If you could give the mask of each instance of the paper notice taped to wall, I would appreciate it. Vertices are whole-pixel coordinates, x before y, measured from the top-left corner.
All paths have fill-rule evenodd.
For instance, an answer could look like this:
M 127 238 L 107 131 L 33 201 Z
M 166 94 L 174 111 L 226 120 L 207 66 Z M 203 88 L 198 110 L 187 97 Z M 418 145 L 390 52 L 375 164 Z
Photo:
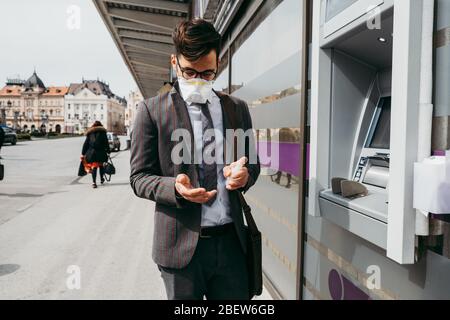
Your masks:
M 445 156 L 436 156 L 425 159 L 422 163 L 416 163 L 414 167 L 414 208 L 426 213 L 441 214 L 450 214 L 450 152 L 449 150 Z

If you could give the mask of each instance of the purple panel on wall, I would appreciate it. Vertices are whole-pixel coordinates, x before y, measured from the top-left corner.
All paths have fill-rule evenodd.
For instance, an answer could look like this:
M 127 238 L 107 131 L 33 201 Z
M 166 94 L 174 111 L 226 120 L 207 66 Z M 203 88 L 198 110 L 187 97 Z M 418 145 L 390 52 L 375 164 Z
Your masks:
M 435 150 L 433 153 L 434 156 L 446 156 L 446 151 L 439 150 Z
M 305 179 L 308 180 L 309 180 L 310 172 L 310 146 L 309 142 L 306 146 L 306 175 Z
M 299 177 L 300 153 L 300 145 L 296 143 L 283 143 L 260 141 L 258 144 L 258 153 L 262 166 L 288 173 L 293 174 L 291 175 Z M 271 155 L 272 151 L 276 153 L 278 148 L 278 158 L 275 154 L 273 157 Z
M 330 271 L 328 279 L 329 290 L 332 300 L 370 300 L 371 298 L 364 292 L 345 277 L 343 276 L 337 271 L 334 269 Z
M 342 282 L 341 277 L 337 271 L 335 270 L 331 270 L 329 274 L 328 282 L 330 295 L 331 295 L 332 300 L 342 300 L 343 298 L 343 286 Z

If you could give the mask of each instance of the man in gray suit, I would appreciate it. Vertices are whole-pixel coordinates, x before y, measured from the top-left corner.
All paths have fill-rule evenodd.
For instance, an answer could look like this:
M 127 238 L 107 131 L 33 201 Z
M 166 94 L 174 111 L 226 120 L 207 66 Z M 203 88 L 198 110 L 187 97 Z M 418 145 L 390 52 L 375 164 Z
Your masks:
M 172 33 L 176 50 L 171 59 L 172 66 L 177 72 L 177 79 L 171 91 L 140 103 L 134 126 L 131 147 L 131 184 L 136 196 L 156 202 L 154 222 L 155 226 L 152 255 L 161 273 L 169 299 L 249 299 L 248 274 L 246 262 L 246 231 L 238 193 L 247 191 L 256 181 L 259 175 L 260 167 L 253 140 L 252 123 L 248 107 L 243 101 L 211 88 L 218 71 L 221 37 L 211 24 L 201 19 L 181 22 Z M 228 139 L 226 133 L 236 129 L 249 133 L 244 140 L 244 151 L 238 155 L 235 138 Z M 229 161 L 227 156 L 230 149 L 234 150 L 234 158 Z

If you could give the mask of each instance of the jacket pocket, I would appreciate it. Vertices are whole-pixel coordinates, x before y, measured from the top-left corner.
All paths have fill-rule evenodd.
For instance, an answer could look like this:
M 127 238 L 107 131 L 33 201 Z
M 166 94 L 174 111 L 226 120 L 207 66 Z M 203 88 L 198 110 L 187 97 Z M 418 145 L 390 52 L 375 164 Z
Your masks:
M 156 205 L 155 215 L 154 220 L 154 241 L 153 245 L 158 249 L 158 251 L 163 253 L 174 248 L 177 242 L 177 216 L 176 209 L 164 207 L 166 206 Z

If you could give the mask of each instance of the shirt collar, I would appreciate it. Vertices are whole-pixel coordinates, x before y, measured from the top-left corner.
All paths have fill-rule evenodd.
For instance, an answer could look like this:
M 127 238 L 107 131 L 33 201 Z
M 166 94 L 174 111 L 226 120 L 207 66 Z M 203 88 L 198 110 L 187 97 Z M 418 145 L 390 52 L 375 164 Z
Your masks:
M 217 101 L 217 99 L 220 99 L 217 95 L 213 89 L 211 97 L 212 101 L 207 100 L 206 104 L 211 104 L 215 101 Z M 192 102 L 186 102 L 187 105 L 190 106 L 194 103 Z M 182 96 L 181 92 L 180 95 Z

